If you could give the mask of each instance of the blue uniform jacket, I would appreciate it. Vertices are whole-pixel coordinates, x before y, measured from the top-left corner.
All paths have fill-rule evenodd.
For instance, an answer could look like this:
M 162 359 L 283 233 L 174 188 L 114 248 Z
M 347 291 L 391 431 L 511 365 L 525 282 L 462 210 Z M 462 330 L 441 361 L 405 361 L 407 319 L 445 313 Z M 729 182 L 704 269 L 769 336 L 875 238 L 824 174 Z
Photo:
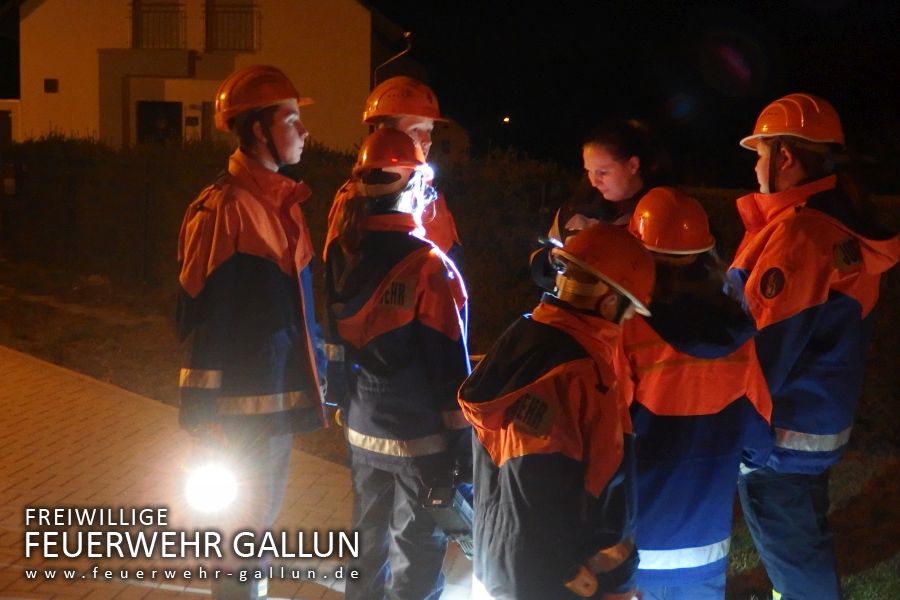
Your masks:
M 369 215 L 358 253 L 348 258 L 336 240 L 332 242 L 326 262 L 326 291 L 332 341 L 344 347 L 344 376 L 351 380 L 349 398 L 344 407 L 346 432 L 353 460 L 394 472 L 450 467 L 455 458 L 468 462 L 471 451 L 471 429 L 456 404 L 456 390 L 469 372 L 464 323 L 466 292 L 461 278 L 451 262 L 433 244 L 413 234 L 417 227 L 411 215 L 401 213 Z
M 767 464 L 778 472 L 821 473 L 840 458 L 848 442 L 864 376 L 867 348 L 872 328 L 872 311 L 877 301 L 881 274 L 896 263 L 900 254 L 899 237 L 868 230 L 847 213 L 848 200 L 836 187 L 836 177 L 831 176 L 776 194 L 751 194 L 736 201 L 746 232 L 728 275 L 735 286 L 744 290 L 746 306 L 757 326 L 757 350 L 773 399 L 773 425 L 775 429 L 775 448 Z
M 733 502 L 741 459 L 753 464 L 764 464 L 772 447 L 770 427 L 771 400 L 756 356 L 753 339 L 747 339 L 754 326 L 736 305 L 736 318 L 728 318 L 730 303 L 712 305 L 691 294 L 681 294 L 665 302 L 653 301 L 651 318 L 634 317 L 623 325 L 623 343 L 635 388 L 631 412 L 636 440 L 638 503 L 636 538 L 640 556 L 638 586 L 666 586 L 698 583 L 725 574 L 732 524 Z M 677 346 L 666 338 L 669 332 L 676 334 Z M 693 332 L 693 339 L 687 338 L 687 328 Z
M 179 382 L 181 398 L 180 423 L 189 428 L 209 423 L 244 422 L 251 418 L 272 434 L 321 428 L 324 418 L 319 375 L 325 367 L 320 331 L 314 317 L 310 269 L 313 252 L 300 206 L 310 195 L 308 187 L 269 170 L 238 150 L 231 156 L 227 173 L 201 193 L 187 210 L 180 233 L 178 255 L 181 265 L 177 323 L 185 348 Z

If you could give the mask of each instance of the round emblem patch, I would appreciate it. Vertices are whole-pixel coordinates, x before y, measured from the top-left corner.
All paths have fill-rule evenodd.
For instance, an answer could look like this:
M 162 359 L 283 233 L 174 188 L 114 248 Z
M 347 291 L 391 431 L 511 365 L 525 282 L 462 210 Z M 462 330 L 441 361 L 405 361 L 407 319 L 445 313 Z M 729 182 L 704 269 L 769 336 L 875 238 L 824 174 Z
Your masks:
M 773 266 L 764 273 L 760 281 L 760 292 L 764 298 L 771 299 L 778 295 L 784 287 L 785 281 L 785 276 L 781 269 Z

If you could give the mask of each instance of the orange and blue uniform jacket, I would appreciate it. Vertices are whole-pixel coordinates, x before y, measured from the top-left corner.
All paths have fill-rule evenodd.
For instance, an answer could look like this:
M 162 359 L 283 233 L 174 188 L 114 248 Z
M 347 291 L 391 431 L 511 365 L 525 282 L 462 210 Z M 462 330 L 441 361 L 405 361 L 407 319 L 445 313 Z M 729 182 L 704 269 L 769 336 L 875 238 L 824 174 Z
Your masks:
M 772 404 L 755 352 L 752 323 L 737 306 L 736 318 L 710 318 L 706 315 L 726 312 L 703 302 L 692 294 L 680 294 L 664 302 L 653 301 L 651 318 L 636 317 L 624 323 L 622 341 L 634 384 L 631 414 L 635 435 L 638 500 L 636 539 L 640 557 L 637 587 L 683 586 L 725 576 L 730 543 L 733 503 L 740 463 L 764 465 L 772 444 L 769 422 Z M 665 332 L 674 332 L 675 345 L 665 340 Z M 717 327 L 702 327 L 711 320 Z
M 227 172 L 205 189 L 188 208 L 180 232 L 178 257 L 181 264 L 178 327 L 181 338 L 188 341 L 180 375 L 181 410 L 180 423 L 187 428 L 244 419 L 259 420 L 273 434 L 321 428 L 324 417 L 319 372 L 324 374 L 325 358 L 320 332 L 314 317 L 310 268 L 313 252 L 300 204 L 310 196 L 308 187 L 269 170 L 239 150 L 231 155 Z
M 345 430 L 353 461 L 391 472 L 420 474 L 453 466 L 453 460 L 471 462 L 471 431 L 456 403 L 456 391 L 469 372 L 465 317 L 466 292 L 463 281 L 450 260 L 430 242 L 414 235 L 417 225 L 410 214 L 394 212 L 383 212 L 367 217 L 358 252 L 349 258 L 334 239 L 326 263 L 326 290 L 331 342 L 343 348 L 343 376 L 351 380 L 349 397 L 342 402 Z M 367 201 L 361 197 L 350 201 Z
M 475 525 L 474 576 L 492 598 L 518 600 L 578 597 L 563 586 L 581 564 L 596 574 L 599 584 L 598 597 L 607 592 L 623 592 L 633 588 L 637 557 L 632 535 L 634 509 L 632 443 L 624 393 L 614 366 L 621 360 L 620 327 L 597 316 L 582 313 L 547 294 L 532 314 L 521 317 L 503 334 L 460 390 L 460 403 L 478 438 L 474 451 Z
M 461 247 L 455 221 L 448 207 L 443 193 L 438 192 L 437 198 L 427 207 L 422 218 L 424 232 L 423 237 L 431 242 L 454 261 L 458 265 L 458 257 Z M 338 234 L 338 225 L 341 213 L 346 202 L 358 196 L 357 183 L 356 179 L 349 179 L 337 192 L 329 211 L 327 228 L 323 254 L 323 259 L 327 260 L 328 251 Z
M 836 176 L 829 176 L 779 193 L 746 195 L 736 202 L 746 230 L 728 275 L 734 286 L 745 291 L 746 307 L 757 327 L 757 351 L 773 400 L 772 424 L 775 429 L 775 446 L 767 465 L 778 472 L 821 473 L 840 458 L 848 442 L 864 376 L 867 348 L 873 325 L 872 312 L 878 298 L 880 275 L 896 263 L 900 254 L 899 237 L 875 230 L 857 221 L 848 209 L 849 201 L 836 186 Z

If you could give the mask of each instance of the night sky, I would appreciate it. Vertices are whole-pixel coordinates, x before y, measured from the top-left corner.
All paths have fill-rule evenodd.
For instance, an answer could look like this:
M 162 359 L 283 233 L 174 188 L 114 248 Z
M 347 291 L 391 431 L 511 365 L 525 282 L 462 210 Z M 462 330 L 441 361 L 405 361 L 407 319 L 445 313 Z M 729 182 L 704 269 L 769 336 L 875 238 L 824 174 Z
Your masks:
M 686 181 L 727 186 L 753 186 L 752 156 L 736 143 L 752 129 L 756 117 L 766 103 L 788 93 L 802 91 L 823 95 L 835 105 L 843 119 L 850 146 L 865 158 L 879 159 L 873 166 L 879 188 L 900 189 L 900 3 L 834 0 L 605 2 L 568 0 L 542 3 L 525 11 L 519 2 L 464 3 L 452 1 L 376 0 L 369 3 L 414 34 L 413 56 L 430 67 L 430 79 L 445 112 L 471 130 L 475 151 L 511 144 L 533 156 L 580 166 L 580 143 L 592 126 L 604 118 L 619 116 L 646 118 L 659 129 Z M 503 115 L 510 115 L 510 125 L 501 124 Z
M 367 3 L 415 34 L 412 56 L 429 69 L 429 81 L 439 96 L 444 113 L 456 119 L 470 132 L 475 153 L 511 145 L 532 157 L 551 159 L 578 168 L 581 142 L 593 125 L 605 118 L 620 116 L 646 118 L 659 130 L 687 183 L 729 186 L 753 186 L 752 156 L 738 147 L 736 141 L 750 130 L 760 109 L 773 98 L 800 90 L 829 98 L 842 116 L 851 149 L 867 162 L 875 188 L 881 191 L 900 192 L 900 2 L 889 0 L 623 1 L 555 0 L 525 10 L 519 1 L 371 0 Z M 0 2 L 0 97 L 15 97 L 16 11 L 8 0 Z

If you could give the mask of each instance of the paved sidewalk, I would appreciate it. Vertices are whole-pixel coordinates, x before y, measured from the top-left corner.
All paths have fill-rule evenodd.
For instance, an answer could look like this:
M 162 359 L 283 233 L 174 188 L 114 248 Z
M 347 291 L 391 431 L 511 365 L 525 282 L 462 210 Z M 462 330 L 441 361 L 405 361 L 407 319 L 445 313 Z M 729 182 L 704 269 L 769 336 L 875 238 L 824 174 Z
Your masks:
M 25 507 L 103 507 L 118 508 L 168 507 L 168 530 L 198 528 L 188 522 L 182 496 L 185 466 L 189 458 L 190 440 L 178 427 L 175 408 L 0 346 L 0 569 L 0 598 L 74 598 L 123 599 L 209 596 L 209 573 L 214 569 L 207 564 L 207 579 L 198 579 L 200 565 L 193 559 L 107 560 L 28 557 L 24 557 Z M 287 494 L 276 530 L 349 531 L 352 496 L 348 469 L 295 450 Z M 342 598 L 343 582 L 333 579 L 340 563 L 315 559 L 276 559 L 276 564 L 285 564 L 286 578 L 270 581 L 270 598 Z M 469 597 L 469 564 L 453 544 L 445 566 L 448 583 L 443 599 L 456 600 Z M 94 579 L 91 573 L 93 566 L 114 571 L 112 580 Z M 74 579 L 65 581 L 64 570 L 76 570 Z M 168 579 L 165 570 L 178 570 L 179 576 Z M 30 569 L 38 569 L 38 575 L 30 580 L 26 575 Z M 187 580 L 179 573 L 191 569 L 193 577 Z M 56 570 L 56 577 L 50 580 L 43 571 Z M 141 580 L 136 579 L 139 568 L 145 571 Z M 308 578 L 310 569 L 317 579 Z

